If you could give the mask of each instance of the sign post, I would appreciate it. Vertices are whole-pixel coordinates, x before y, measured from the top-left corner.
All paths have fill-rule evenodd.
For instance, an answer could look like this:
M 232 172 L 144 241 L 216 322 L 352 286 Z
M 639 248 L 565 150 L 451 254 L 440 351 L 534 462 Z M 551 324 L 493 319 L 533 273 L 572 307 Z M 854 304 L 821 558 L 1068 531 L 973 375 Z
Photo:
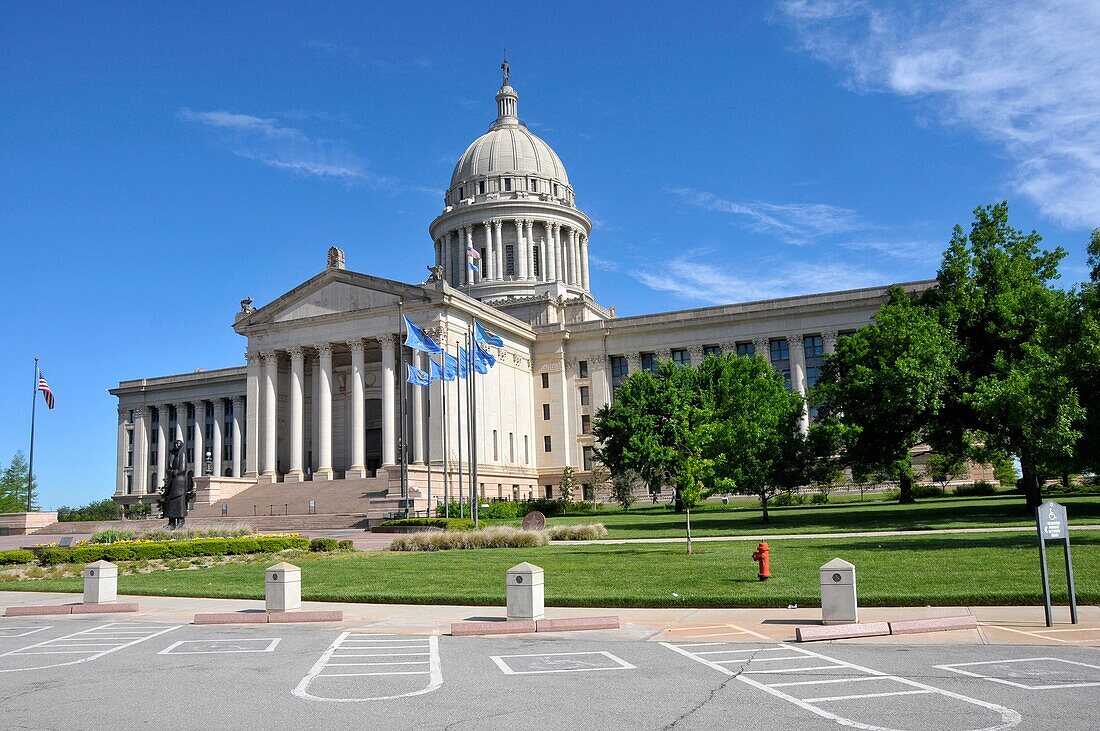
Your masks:
M 1047 501 L 1036 509 L 1041 565 L 1041 572 L 1044 594 L 1046 627 L 1053 627 L 1053 622 L 1045 544 L 1049 540 L 1063 540 L 1071 617 L 1072 624 L 1078 624 L 1078 617 L 1073 576 L 1066 507 L 1053 501 Z

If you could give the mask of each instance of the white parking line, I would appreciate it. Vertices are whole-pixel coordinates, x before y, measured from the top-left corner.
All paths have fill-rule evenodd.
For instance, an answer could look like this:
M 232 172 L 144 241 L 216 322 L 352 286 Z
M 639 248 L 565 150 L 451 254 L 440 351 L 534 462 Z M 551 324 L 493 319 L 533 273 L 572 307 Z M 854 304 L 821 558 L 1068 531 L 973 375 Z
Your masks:
M 160 655 L 226 654 L 241 653 L 255 653 L 274 652 L 282 638 L 249 638 L 245 639 L 220 639 L 198 640 L 185 640 L 176 642 L 156 654 Z M 225 649 L 207 649 L 177 650 L 176 648 L 183 647 L 187 645 L 212 646 L 216 648 L 223 643 L 234 643 L 230 645 L 225 645 Z M 258 647 L 248 647 L 249 643 L 258 643 L 266 641 L 267 645 Z
M 342 703 L 389 700 L 426 694 L 438 689 L 443 683 L 437 636 L 395 639 L 383 639 L 394 635 L 343 632 L 322 655 L 293 691 L 293 695 L 310 700 Z M 322 690 L 311 692 L 311 685 L 328 678 L 358 678 L 419 676 L 428 675 L 428 683 L 425 687 L 399 694 L 377 695 L 349 698 L 318 695 Z M 401 669 L 358 672 L 330 672 L 329 668 L 363 666 L 382 667 L 397 666 Z M 338 662 L 349 658 L 388 658 L 393 657 L 423 657 L 420 661 L 404 660 L 380 660 L 376 662 Z M 370 652 L 375 649 L 405 650 L 414 648 L 406 643 L 416 641 L 425 649 L 417 652 Z M 412 664 L 429 666 L 423 670 L 409 670 L 404 668 Z M 370 681 L 363 681 L 366 686 L 361 692 L 369 692 Z M 378 646 L 365 648 L 364 644 Z
M 3 626 L 0 629 L 0 639 L 16 638 L 25 636 L 52 628 L 52 626 Z
M 756 670 L 743 668 L 738 671 L 725 667 L 720 663 L 674 644 L 661 642 L 667 648 L 729 676 L 735 676 L 738 680 L 838 724 L 867 731 L 898 731 L 890 728 L 857 721 L 820 707 L 824 703 L 901 695 L 936 695 L 949 698 L 992 711 L 1000 716 L 1000 724 L 992 726 L 983 726 L 973 731 L 1002 731 L 1015 727 L 1023 720 L 1019 713 L 1012 709 L 927 685 L 922 683 L 830 657 L 802 648 L 786 645 L 758 648 L 749 652 L 787 650 L 817 661 L 823 661 L 829 664 L 805 665 L 781 669 Z M 779 689 L 800 686 L 867 682 L 882 681 L 906 686 L 906 691 L 876 692 L 808 698 L 799 698 Z M 794 675 L 819 670 L 838 670 L 854 677 L 833 677 L 801 681 L 766 683 L 748 676 L 774 674 Z M 761 658 L 749 657 L 737 660 L 751 669 L 753 662 L 794 658 Z
M 1100 686 L 1100 682 L 1080 682 L 1058 683 L 1039 685 L 1030 685 L 999 678 L 983 675 L 977 672 L 959 669 L 964 667 L 1049 661 L 1100 670 L 1100 666 L 1051 657 L 1033 657 L 1024 658 L 939 665 L 933 667 L 968 676 L 1027 690 L 1047 690 L 1056 689 Z
M 633 665 L 606 651 L 586 651 L 582 652 L 542 653 L 500 656 L 489 656 L 505 675 L 519 675 L 594 671 L 621 670 L 637 669 Z M 516 658 L 539 658 L 588 656 L 588 655 L 598 655 L 606 658 L 612 662 L 613 666 L 586 667 L 580 668 L 559 668 L 528 670 L 515 670 L 504 660 Z
M 19 658 L 25 656 L 59 654 L 78 654 L 87 656 L 75 660 L 30 667 L 0 668 L 0 673 L 25 671 L 72 665 L 93 661 L 108 654 L 137 644 L 179 628 L 180 626 L 149 625 L 139 628 L 132 625 L 123 625 L 116 623 L 109 623 L 58 638 L 37 643 L 0 654 L 0 663 L 5 658 Z M 108 637 L 103 635 L 118 631 L 117 627 L 128 627 L 126 633 L 133 636 L 125 640 L 97 642 Z M 90 643 L 84 641 L 88 639 L 95 639 Z

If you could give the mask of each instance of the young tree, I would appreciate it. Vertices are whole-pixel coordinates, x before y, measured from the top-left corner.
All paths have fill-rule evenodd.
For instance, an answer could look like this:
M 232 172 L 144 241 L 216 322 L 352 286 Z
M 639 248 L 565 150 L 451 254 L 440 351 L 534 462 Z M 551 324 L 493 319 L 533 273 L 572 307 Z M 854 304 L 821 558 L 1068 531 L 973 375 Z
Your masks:
M 952 371 L 955 350 L 948 331 L 929 310 L 917 304 L 901 288 L 893 288 L 888 301 L 875 316 L 873 324 L 839 341 L 835 354 L 827 359 L 813 396 L 819 407 L 818 429 L 830 429 L 843 442 L 844 462 L 852 468 L 853 475 L 886 474 L 900 484 L 900 503 L 913 503 L 913 472 L 911 449 L 926 438 L 931 424 L 942 407 Z
M 636 501 L 635 490 L 644 484 L 640 475 L 632 470 L 627 470 L 615 476 L 610 479 L 610 490 L 612 500 L 619 505 L 626 511 Z
M 941 493 L 945 494 L 948 482 L 966 473 L 965 459 L 955 455 L 943 455 L 933 452 L 928 455 L 927 467 L 929 480 L 941 487 Z
M 609 480 L 607 468 L 598 462 L 594 462 L 590 471 L 589 486 L 591 491 L 593 508 L 595 508 L 598 497 L 608 486 Z
M 1094 230 L 1087 248 L 1091 273 L 1090 279 L 1074 294 L 1074 309 L 1070 320 L 1073 330 L 1070 337 L 1070 356 L 1066 359 L 1072 381 L 1081 401 L 1085 416 L 1080 426 L 1082 433 L 1075 450 L 1074 466 L 1079 470 L 1100 473 L 1100 228 Z
M 568 502 L 572 502 L 578 484 L 574 475 L 574 469 L 570 466 L 566 466 L 563 470 L 559 483 L 559 493 L 563 501 Z
M 9 465 L 0 472 L 0 512 L 6 513 L 15 512 L 23 512 L 27 510 L 27 486 L 29 474 L 29 468 L 22 451 L 17 451 L 13 457 Z M 35 480 L 32 496 L 32 509 L 37 511 L 37 480 Z
M 763 359 L 728 355 L 709 357 L 699 366 L 699 389 L 708 402 L 705 410 L 707 421 L 699 427 L 706 437 L 700 440 L 704 459 L 692 467 L 701 476 L 712 476 L 707 494 L 735 492 L 757 495 L 761 501 L 763 523 L 769 522 L 768 498 L 780 489 L 796 487 L 805 481 L 804 458 L 806 446 L 799 425 L 804 405 L 801 395 L 788 389 L 781 374 Z
M 956 346 L 954 375 L 930 441 L 936 451 L 949 455 L 966 451 L 979 458 L 1006 453 L 1020 456 L 1027 507 L 1033 509 L 1042 503 L 1038 474 L 1042 465 L 1066 464 L 1079 441 L 1084 413 L 1066 363 L 1073 301 L 1069 294 L 1052 286 L 1065 253 L 1059 246 L 1052 251 L 1039 249 L 1041 238 L 1036 232 L 1026 234 L 1009 226 L 1007 202 L 976 208 L 969 235 L 957 225 L 937 276 L 937 286 L 926 293 L 926 298 Z

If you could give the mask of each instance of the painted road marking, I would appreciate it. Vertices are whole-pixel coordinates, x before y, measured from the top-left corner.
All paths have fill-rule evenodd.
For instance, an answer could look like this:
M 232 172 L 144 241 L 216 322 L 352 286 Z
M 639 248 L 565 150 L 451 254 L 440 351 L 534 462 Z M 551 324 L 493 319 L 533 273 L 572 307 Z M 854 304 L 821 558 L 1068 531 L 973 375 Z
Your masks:
M 358 702 L 390 700 L 426 694 L 438 689 L 443 682 L 437 636 L 416 637 L 350 632 L 343 632 L 322 655 L 293 691 L 293 695 L 310 700 L 332 702 Z M 398 692 L 409 679 L 418 681 L 426 675 L 427 685 L 404 692 Z M 354 697 L 343 697 L 345 693 L 368 694 Z M 387 677 L 393 680 L 389 685 L 384 684 Z
M 982 674 L 975 671 L 960 669 L 965 667 L 1033 663 L 1060 663 L 1100 671 L 1100 666 L 1050 657 L 1033 657 L 1029 658 L 935 665 L 936 668 L 1027 690 L 1046 690 L 1066 688 L 1091 687 L 1100 686 L 1100 681 L 1092 682 L 1063 682 L 1034 685 Z M 1034 669 L 1031 677 L 1035 674 L 1053 675 L 1058 671 L 1044 671 L 1040 669 Z M 1100 673 L 1092 673 L 1093 676 L 1100 676 Z M 1019 673 L 1015 677 L 1021 679 Z
M 49 629 L 53 626 L 2 626 L 0 629 L 0 638 L 16 638 L 25 636 Z
M 783 645 L 756 648 L 753 652 L 785 650 L 817 662 L 811 665 L 797 665 L 781 669 L 770 667 L 762 669 L 753 664 L 777 658 L 757 658 L 754 653 L 738 659 L 742 666 L 738 671 L 724 666 L 733 659 L 719 662 L 675 644 L 660 642 L 665 647 L 728 676 L 735 676 L 738 680 L 838 724 L 868 731 L 899 731 L 891 728 L 858 721 L 826 709 L 821 704 L 860 700 L 879 697 L 910 695 L 915 697 L 940 696 L 940 700 L 932 702 L 937 710 L 942 709 L 942 697 L 949 698 L 996 713 L 1000 718 L 1000 724 L 979 726 L 972 731 L 1002 731 L 1015 727 L 1023 718 L 1014 710 L 898 676 L 840 660 L 798 647 Z M 904 690 L 872 691 L 801 698 L 779 688 L 800 687 L 812 692 L 814 686 L 874 682 L 904 686 Z M 784 675 L 797 677 L 799 673 L 831 671 L 845 676 L 781 682 L 763 682 L 752 676 Z M 868 711 L 881 710 L 881 706 L 873 705 Z
M 1100 628 L 1070 628 L 1044 629 L 1032 631 L 1014 628 L 997 624 L 980 624 L 981 629 L 995 629 L 1031 637 L 1047 641 L 1051 641 L 1066 644 L 1078 644 L 1093 643 L 1100 641 L 1100 637 L 1095 637 L 1080 639 L 1069 639 L 1061 637 L 1048 636 L 1052 633 L 1075 632 L 1088 632 L 1100 634 Z
M 160 655 L 228 654 L 235 653 L 252 653 L 273 652 L 282 638 L 249 638 L 247 639 L 224 639 L 190 640 L 178 641 L 156 654 Z
M 692 638 L 696 638 L 719 637 L 745 634 L 762 637 L 762 635 L 732 624 L 721 624 L 719 625 L 709 625 L 667 628 L 663 631 L 670 634 L 679 632 L 696 633 L 691 635 Z M 697 633 L 703 630 L 722 630 L 715 632 L 707 632 Z
M 490 657 L 505 675 L 516 675 L 636 669 L 633 665 L 606 651 L 589 651 L 585 652 L 545 653 L 497 656 Z M 517 669 L 511 666 L 516 665 L 522 668 L 527 667 L 530 669 Z M 512 660 L 511 665 L 505 660 Z
M 33 670 L 72 665 L 93 661 L 103 656 L 148 640 L 179 628 L 181 625 L 170 626 L 162 625 L 126 625 L 118 623 L 108 623 L 68 635 L 16 649 L 0 654 L 0 673 Z M 23 667 L 3 667 L 10 660 L 17 661 L 23 657 L 40 655 L 83 655 L 67 661 Z M 121 639 L 110 639 L 119 634 L 126 635 Z

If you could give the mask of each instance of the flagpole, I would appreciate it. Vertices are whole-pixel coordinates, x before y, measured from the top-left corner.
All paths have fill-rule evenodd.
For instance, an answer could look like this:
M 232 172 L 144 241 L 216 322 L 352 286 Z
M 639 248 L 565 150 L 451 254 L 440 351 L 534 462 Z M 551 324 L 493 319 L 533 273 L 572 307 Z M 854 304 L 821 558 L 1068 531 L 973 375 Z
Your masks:
M 405 365 L 405 347 L 403 342 L 398 342 L 399 353 L 400 413 L 400 433 L 398 443 L 400 454 L 400 479 L 402 510 L 404 517 L 408 518 L 408 486 L 407 453 L 406 443 L 407 439 L 406 393 L 408 376 Z M 399 314 L 402 326 L 405 330 L 406 340 L 408 336 L 408 329 L 404 326 L 403 301 L 399 300 Z
M 36 356 L 34 359 L 34 387 L 32 393 L 32 414 L 30 438 L 30 444 L 28 470 L 27 493 L 27 512 L 32 512 L 32 496 L 33 474 L 35 430 L 35 421 L 39 374 L 39 360 Z
M 476 414 L 476 385 L 475 381 L 476 369 L 472 367 L 468 369 L 469 379 L 469 391 L 468 410 L 469 414 L 470 484 L 471 514 L 475 523 L 475 529 L 478 529 L 478 504 L 479 500 L 477 476 L 477 437 Z M 467 338 L 468 355 L 473 366 L 476 343 L 474 339 L 471 325 Z
M 456 394 L 457 410 L 456 414 L 457 428 L 457 456 L 458 501 L 460 509 L 460 517 L 464 517 L 465 508 L 464 508 L 462 454 L 462 407 L 461 403 L 462 389 L 460 388 Z M 461 366 L 464 362 L 461 355 L 461 348 L 456 340 L 456 362 L 460 363 L 459 374 L 459 378 L 461 381 Z
M 442 397 L 441 424 L 443 452 L 442 464 L 444 497 L 444 516 L 449 518 L 450 486 L 448 431 L 449 419 L 447 407 L 447 395 L 446 378 L 444 377 L 440 382 Z M 443 356 L 444 376 L 446 375 L 446 343 L 444 338 L 444 352 Z

